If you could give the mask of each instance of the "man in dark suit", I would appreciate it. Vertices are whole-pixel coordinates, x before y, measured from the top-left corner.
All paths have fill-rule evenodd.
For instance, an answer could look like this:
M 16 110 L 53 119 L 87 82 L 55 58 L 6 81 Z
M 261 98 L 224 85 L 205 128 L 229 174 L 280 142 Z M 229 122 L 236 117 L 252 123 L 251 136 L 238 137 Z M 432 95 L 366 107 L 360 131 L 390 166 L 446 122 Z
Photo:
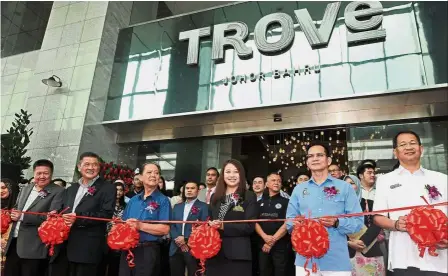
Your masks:
M 86 216 L 99 218 L 112 219 L 116 197 L 116 187 L 105 181 L 99 177 L 100 166 L 98 154 L 90 152 L 84 152 L 80 157 L 78 165 L 78 169 L 82 176 L 77 183 L 73 183 L 65 192 L 62 209 L 68 207 L 71 212 L 63 215 L 66 224 L 71 227 L 69 237 L 66 243 L 60 249 L 59 256 L 53 260 L 50 270 L 51 276 L 67 275 L 66 270 L 68 265 L 68 275 L 73 276 L 97 276 L 97 270 L 107 249 L 106 240 L 106 222 L 86 219 L 77 219 L 77 216 Z
M 171 240 L 169 256 L 170 254 L 170 262 L 171 276 L 185 276 L 185 265 L 187 268 L 188 276 L 194 276 L 198 268 L 197 260 L 193 257 L 189 251 L 188 245 L 188 240 L 192 231 L 192 224 L 187 224 L 172 224 L 170 230 Z M 180 221 L 206 221 L 208 214 L 208 208 L 207 204 L 197 199 L 199 189 L 199 185 L 194 182 L 187 182 L 184 187 L 182 195 L 183 202 L 175 205 L 173 211 L 173 220 Z
M 34 178 L 34 185 L 28 185 L 22 189 L 15 207 L 17 209 L 11 212 L 11 219 L 14 221 L 5 250 L 6 257 L 5 270 L 5 276 L 27 276 L 44 275 L 47 267 L 48 248 L 38 237 L 38 227 L 46 220 L 46 216 L 42 216 L 27 214 L 23 214 L 22 211 L 28 211 L 44 213 L 60 209 L 62 205 L 62 198 L 64 189 L 55 184 L 51 183 L 52 176 L 54 167 L 52 162 L 48 160 L 38 160 L 33 164 Z

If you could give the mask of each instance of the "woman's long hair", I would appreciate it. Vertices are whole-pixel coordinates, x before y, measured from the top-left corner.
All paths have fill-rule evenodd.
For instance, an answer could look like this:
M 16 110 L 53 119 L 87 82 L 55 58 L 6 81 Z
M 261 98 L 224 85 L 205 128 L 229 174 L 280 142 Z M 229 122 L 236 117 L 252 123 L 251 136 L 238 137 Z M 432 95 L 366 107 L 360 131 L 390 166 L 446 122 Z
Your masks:
M 117 181 L 113 184 L 115 184 L 115 187 L 121 187 L 123 190 L 123 196 L 119 199 L 119 203 L 123 208 L 126 207 L 125 198 L 125 188 L 124 184 L 118 181 Z
M 245 170 L 244 168 L 240 161 L 233 159 L 232 159 L 225 161 L 222 167 L 219 179 L 216 186 L 215 192 L 212 199 L 211 205 L 215 205 L 222 200 L 222 199 L 226 194 L 227 184 L 225 183 L 224 176 L 224 172 L 226 168 L 227 165 L 230 164 L 234 165 L 237 169 L 239 173 L 239 178 L 240 176 L 238 187 L 236 191 L 240 196 L 244 196 L 246 192 L 246 181 L 247 183 Z
M 161 181 L 162 179 L 163 186 L 161 189 L 158 184 L 157 187 L 162 194 L 166 196 L 167 196 L 166 183 L 165 179 L 163 178 L 165 177 L 160 176 Z
M 11 180 L 7 178 L 2 178 L 1 180 L 6 186 L 9 192 L 9 197 L 5 199 L 1 199 L 1 208 L 3 209 L 7 209 L 9 210 L 13 208 L 17 200 L 18 195 L 20 190 L 18 185 L 14 182 Z

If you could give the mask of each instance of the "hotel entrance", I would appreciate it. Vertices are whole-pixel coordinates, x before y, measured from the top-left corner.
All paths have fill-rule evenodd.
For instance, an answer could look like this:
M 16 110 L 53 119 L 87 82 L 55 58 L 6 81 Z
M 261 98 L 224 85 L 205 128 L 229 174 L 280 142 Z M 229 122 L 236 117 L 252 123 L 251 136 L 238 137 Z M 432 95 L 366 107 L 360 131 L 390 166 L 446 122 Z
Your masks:
M 346 126 L 305 129 L 297 129 L 285 131 L 270 131 L 248 134 L 237 134 L 218 137 L 201 137 L 163 141 L 145 142 L 121 144 L 120 161 L 124 163 L 133 154 L 137 155 L 137 165 L 146 161 L 156 162 L 161 166 L 163 175 L 167 182 L 167 189 L 173 189 L 190 180 L 201 182 L 205 182 L 205 172 L 208 167 L 215 167 L 220 168 L 224 161 L 231 158 L 238 159 L 243 163 L 249 181 L 256 176 L 265 176 L 271 172 L 277 172 L 282 176 L 284 190 L 290 191 L 294 188 L 297 174 L 308 172 L 305 160 L 305 147 L 312 141 L 318 140 L 330 146 L 333 163 L 338 165 L 344 174 L 353 174 L 362 160 L 371 159 L 376 162 L 380 174 L 389 172 L 397 162 L 393 156 L 392 139 L 401 130 L 413 130 L 421 136 L 424 149 L 422 160 L 423 167 L 441 172 L 447 173 L 448 148 L 448 121 L 445 117 L 439 120 L 428 120 L 416 122 L 404 122 L 371 124 L 359 126 Z

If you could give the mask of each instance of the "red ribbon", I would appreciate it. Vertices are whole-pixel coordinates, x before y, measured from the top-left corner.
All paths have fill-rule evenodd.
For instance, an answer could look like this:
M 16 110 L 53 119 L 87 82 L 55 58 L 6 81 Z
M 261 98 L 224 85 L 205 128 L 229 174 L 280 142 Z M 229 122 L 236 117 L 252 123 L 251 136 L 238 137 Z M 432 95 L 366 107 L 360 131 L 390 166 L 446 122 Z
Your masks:
M 116 250 L 127 250 L 128 254 L 126 259 L 130 268 L 135 267 L 134 259 L 134 255 L 131 250 L 137 246 L 139 241 L 139 233 L 137 229 L 128 224 L 122 223 L 118 223 L 113 226 L 108 235 L 107 239 L 107 243 L 111 249 Z
M 203 224 L 199 225 L 194 225 L 190 237 L 188 241 L 188 245 L 190 249 L 191 254 L 197 259 L 199 259 L 201 268 L 195 273 L 199 275 L 204 275 L 205 271 L 205 264 L 206 260 L 211 258 L 218 254 L 221 248 L 221 244 L 222 240 L 218 231 L 215 227 L 212 227 L 207 224 Z
M 70 229 L 65 223 L 62 217 L 57 215 L 50 215 L 41 225 L 38 229 L 38 233 L 41 240 L 46 246 L 50 246 L 49 251 L 49 256 L 54 256 L 54 246 L 62 243 L 67 240 L 69 235 Z
M 10 212 L 6 210 L 1 210 L 1 234 L 5 234 L 8 231 L 10 223 L 11 223 Z
M 438 256 L 436 249 L 436 245 L 442 241 L 448 239 L 448 217 L 441 210 L 433 208 L 431 205 L 427 207 L 414 208 L 406 218 L 406 228 L 412 240 L 417 244 L 420 253 L 419 256 L 423 257 L 427 248 L 430 256 Z
M 318 222 L 314 220 L 301 217 L 297 217 L 293 229 L 291 236 L 291 240 L 293 247 L 297 253 L 302 256 L 306 257 L 306 261 L 304 265 L 304 268 L 307 273 L 307 276 L 309 276 L 310 272 L 307 268 L 308 263 L 314 258 L 320 258 L 326 254 L 329 248 L 329 236 L 327 231 L 325 227 Z M 317 272 L 317 264 L 313 262 L 312 268 L 312 272 L 315 273 Z

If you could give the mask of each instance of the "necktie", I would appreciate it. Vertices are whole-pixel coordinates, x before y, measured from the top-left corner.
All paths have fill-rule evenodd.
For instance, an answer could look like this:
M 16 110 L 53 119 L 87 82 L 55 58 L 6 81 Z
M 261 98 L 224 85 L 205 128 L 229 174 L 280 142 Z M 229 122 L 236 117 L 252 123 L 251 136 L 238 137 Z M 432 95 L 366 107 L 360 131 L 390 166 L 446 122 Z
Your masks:
M 210 202 L 210 198 L 212 189 L 208 189 L 207 191 L 206 198 L 206 203 L 209 204 Z

